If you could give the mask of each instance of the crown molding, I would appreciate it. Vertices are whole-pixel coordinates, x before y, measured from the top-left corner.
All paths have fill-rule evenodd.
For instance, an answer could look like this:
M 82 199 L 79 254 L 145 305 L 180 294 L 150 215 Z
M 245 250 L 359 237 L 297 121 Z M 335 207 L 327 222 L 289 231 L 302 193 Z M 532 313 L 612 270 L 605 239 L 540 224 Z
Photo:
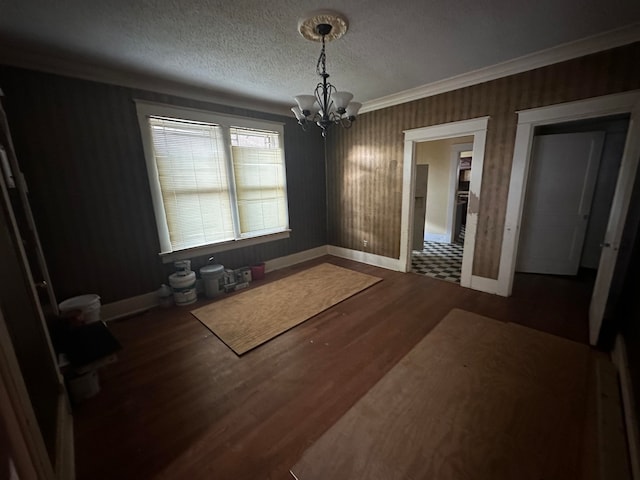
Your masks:
M 34 48 L 26 48 L 5 42 L 0 42 L 0 64 L 86 80 L 104 83 L 179 97 L 260 112 L 287 116 L 291 115 L 290 109 L 280 104 L 258 99 L 239 96 L 209 89 L 205 87 L 186 84 L 178 81 L 138 72 L 134 72 L 114 67 L 107 67 L 85 59 L 72 59 L 62 55 L 56 55 Z
M 205 87 L 185 84 L 179 81 L 97 64 L 89 60 L 77 60 L 34 49 L 28 49 L 2 41 L 0 45 L 0 64 L 93 81 L 105 83 L 223 105 L 290 117 L 291 113 L 287 106 L 254 98 L 243 97 L 212 90 Z M 360 114 L 385 108 L 512 75 L 579 57 L 640 41 L 640 23 L 632 25 L 554 47 L 488 67 L 452 77 L 365 102 L 360 110 Z
M 360 110 L 361 114 L 436 95 L 527 71 L 636 42 L 640 40 L 640 24 L 636 23 L 632 25 L 550 48 L 498 64 L 445 79 L 365 102 Z

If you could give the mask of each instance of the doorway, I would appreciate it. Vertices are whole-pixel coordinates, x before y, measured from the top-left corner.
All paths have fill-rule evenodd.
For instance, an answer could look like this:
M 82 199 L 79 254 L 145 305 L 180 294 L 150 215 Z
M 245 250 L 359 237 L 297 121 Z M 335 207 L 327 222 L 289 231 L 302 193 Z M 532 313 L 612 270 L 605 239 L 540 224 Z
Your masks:
M 534 135 L 529 178 L 527 184 L 516 266 L 516 272 L 576 276 L 580 268 L 597 270 L 611 206 L 628 128 L 629 115 L 592 119 L 546 126 L 537 128 Z
M 605 236 L 602 242 L 600 257 L 589 308 L 589 321 L 590 343 L 595 345 L 598 340 L 621 243 L 622 236 L 640 153 L 640 125 L 638 117 L 640 113 L 640 90 L 518 112 L 518 121 L 504 231 L 498 280 L 498 293 L 507 296 L 511 295 L 515 274 L 523 210 L 530 168 L 533 139 L 539 127 L 587 119 L 605 118 L 615 115 L 630 115 L 629 128 L 625 137 L 624 150 L 618 174 L 615 181 L 615 189 L 609 210 Z
M 415 201 L 414 197 L 416 177 L 416 149 L 421 142 L 425 142 L 469 136 L 473 138 L 473 144 L 472 153 L 474 164 L 469 181 L 469 205 L 466 216 L 466 222 L 460 280 L 460 286 L 483 290 L 488 287 L 482 283 L 486 280 L 472 276 L 472 270 L 478 214 L 487 127 L 489 117 L 479 118 L 405 131 L 403 173 L 402 209 L 401 214 L 401 236 L 399 265 L 402 271 L 407 272 L 411 270 L 411 258 L 414 224 Z
M 612 203 L 629 124 L 629 114 L 536 127 L 530 162 L 530 170 L 524 202 L 513 290 L 519 290 L 521 285 L 536 281 L 531 277 L 540 277 L 538 281 L 551 281 L 551 277 L 562 277 L 561 281 L 584 293 L 585 303 L 578 308 L 584 308 L 585 316 L 572 328 L 585 331 L 589 300 L 593 291 Z
M 411 258 L 411 272 L 455 283 L 460 283 L 472 161 L 473 136 L 465 136 L 422 142 L 418 142 L 415 147 L 416 174 L 414 200 L 414 225 Z

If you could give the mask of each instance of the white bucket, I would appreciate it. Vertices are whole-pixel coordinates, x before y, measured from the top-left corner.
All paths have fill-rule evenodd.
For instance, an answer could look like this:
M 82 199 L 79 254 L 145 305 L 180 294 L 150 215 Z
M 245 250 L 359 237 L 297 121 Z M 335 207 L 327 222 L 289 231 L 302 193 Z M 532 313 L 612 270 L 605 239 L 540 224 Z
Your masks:
M 174 297 L 174 301 L 176 305 L 188 305 L 193 303 L 197 300 L 196 283 L 196 275 L 194 271 L 182 271 L 169 275 L 169 283 L 172 289 Z
M 97 371 L 92 370 L 84 374 L 72 377 L 68 380 L 69 392 L 73 401 L 78 403 L 95 395 L 100 391 L 99 381 Z
M 73 311 L 81 311 L 82 315 L 81 319 L 83 323 L 92 323 L 100 320 L 100 311 L 101 305 L 99 296 L 94 294 L 88 294 L 70 298 L 60 303 L 59 306 L 60 313 L 64 315 Z
M 224 266 L 217 264 L 204 266 L 200 270 L 200 274 L 204 283 L 206 296 L 209 298 L 214 298 L 224 291 Z

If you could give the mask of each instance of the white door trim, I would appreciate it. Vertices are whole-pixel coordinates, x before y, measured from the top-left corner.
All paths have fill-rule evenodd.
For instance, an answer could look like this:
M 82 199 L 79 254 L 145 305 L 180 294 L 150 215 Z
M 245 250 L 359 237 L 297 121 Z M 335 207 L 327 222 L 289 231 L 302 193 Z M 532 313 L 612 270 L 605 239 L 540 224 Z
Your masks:
M 446 238 L 448 243 L 453 243 L 455 234 L 455 224 L 456 200 L 458 187 L 459 169 L 459 161 L 461 152 L 470 150 L 474 147 L 472 143 L 452 144 L 451 151 L 450 167 L 449 190 L 450 194 L 448 200 L 447 213 Z
M 403 188 L 402 195 L 400 253 L 399 262 L 405 272 L 410 271 L 411 265 L 411 245 L 413 225 L 413 204 L 412 199 L 415 186 L 416 163 L 415 156 L 415 143 L 473 135 L 473 166 L 471 174 L 469 204 L 467 215 L 467 219 L 461 277 L 461 285 L 466 287 L 485 286 L 485 282 L 472 282 L 472 269 L 481 185 L 487 129 L 489 117 L 485 116 L 473 119 L 408 130 L 404 132 Z M 491 290 L 496 291 L 492 285 Z
M 609 225 L 624 222 L 630 198 L 630 183 L 634 180 L 640 152 L 640 90 L 627 92 L 521 111 L 517 112 L 518 119 L 506 213 L 498 279 L 498 293 L 508 297 L 512 291 L 519 235 L 534 132 L 536 126 L 621 114 L 630 113 L 631 117 L 616 189 L 624 187 L 628 194 L 621 198 L 619 203 L 613 206 Z M 617 248 L 620 238 L 607 239 L 606 242 Z M 598 277 L 601 277 L 601 268 L 598 268 Z M 592 334 L 591 342 L 596 343 L 594 339 Z
M 10 337 L 1 309 L 0 311 L 0 420 L 4 425 L 13 456 L 7 455 L 6 459 L 13 461 L 19 477 L 26 479 L 35 479 L 52 480 L 57 477 L 49 457 L 32 405 Z M 8 467 L 4 464 L 3 469 Z

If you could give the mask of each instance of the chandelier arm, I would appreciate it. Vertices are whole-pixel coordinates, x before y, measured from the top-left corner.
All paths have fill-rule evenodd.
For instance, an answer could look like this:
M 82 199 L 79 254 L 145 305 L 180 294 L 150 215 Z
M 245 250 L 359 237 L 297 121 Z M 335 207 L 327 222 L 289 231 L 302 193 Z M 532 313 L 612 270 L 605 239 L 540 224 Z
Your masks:
M 332 95 L 337 89 L 330 83 L 326 81 L 326 77 L 323 77 L 323 81 L 317 84 L 316 88 L 314 92 L 317 102 L 320 108 L 321 115 L 318 115 L 325 121 L 330 121 L 330 113 L 331 107 L 333 103 L 332 99 Z
M 319 106 L 319 111 L 323 113 L 324 115 L 324 106 L 323 83 L 318 83 L 315 88 L 314 93 L 317 102 Z
M 335 112 L 331 112 L 329 116 L 330 117 L 330 121 L 335 124 L 339 124 L 341 121 L 342 117 L 339 113 Z
M 339 118 L 340 119 L 336 122 L 339 123 L 343 128 L 347 129 L 351 127 L 353 123 L 353 122 L 349 117 L 343 116 Z

